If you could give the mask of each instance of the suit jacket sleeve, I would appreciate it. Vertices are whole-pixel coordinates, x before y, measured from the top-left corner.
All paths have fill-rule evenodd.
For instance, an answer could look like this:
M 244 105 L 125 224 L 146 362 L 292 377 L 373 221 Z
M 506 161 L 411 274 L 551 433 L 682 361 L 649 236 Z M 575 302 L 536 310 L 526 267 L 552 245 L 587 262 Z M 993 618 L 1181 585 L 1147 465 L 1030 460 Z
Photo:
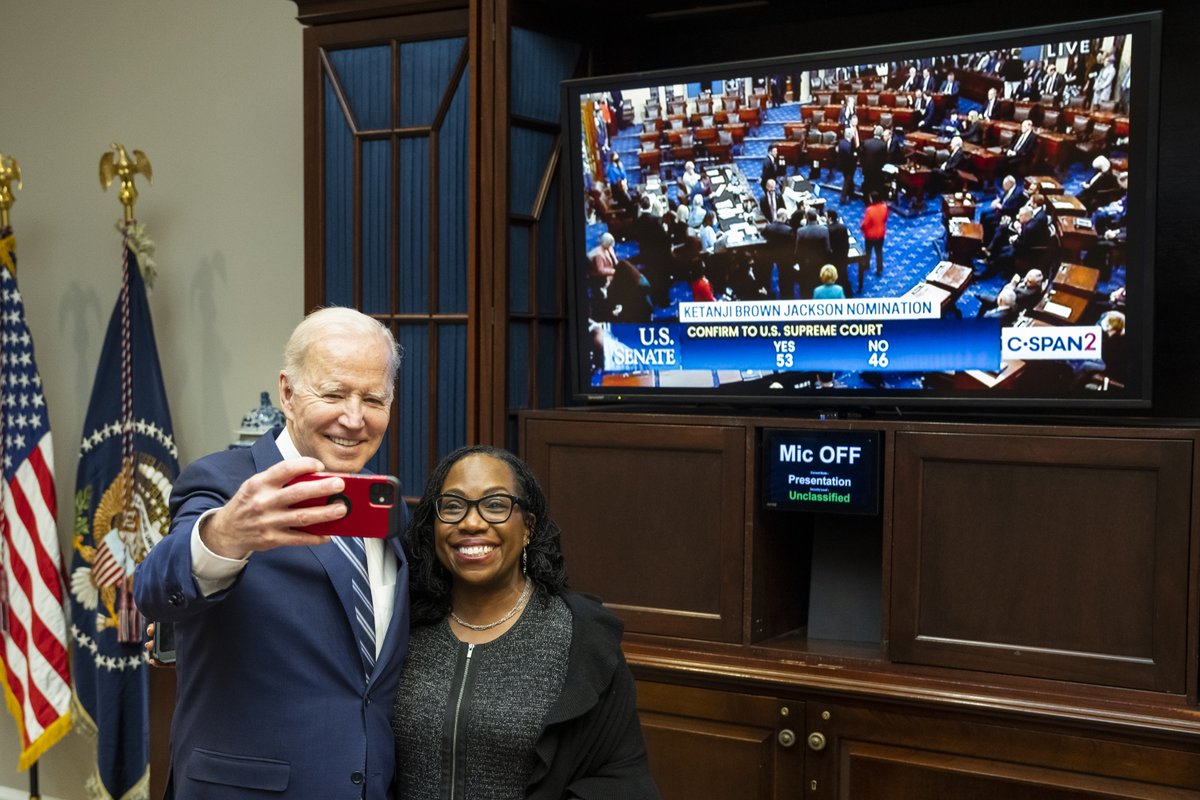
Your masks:
M 172 622 L 192 616 L 225 598 L 230 588 L 205 597 L 192 574 L 191 532 L 198 518 L 207 511 L 221 507 L 231 498 L 243 480 L 255 471 L 250 450 L 235 450 L 214 454 L 196 461 L 180 474 L 173 485 L 170 501 L 171 524 L 169 534 L 153 547 L 136 569 L 134 583 L 135 601 L 140 611 L 151 619 Z

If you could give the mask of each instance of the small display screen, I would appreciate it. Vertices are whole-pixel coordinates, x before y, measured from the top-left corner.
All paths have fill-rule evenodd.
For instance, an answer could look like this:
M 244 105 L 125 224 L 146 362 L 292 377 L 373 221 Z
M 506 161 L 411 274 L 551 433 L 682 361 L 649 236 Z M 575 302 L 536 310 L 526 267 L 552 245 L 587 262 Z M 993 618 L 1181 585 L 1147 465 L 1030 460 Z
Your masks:
M 763 504 L 766 509 L 859 514 L 876 514 L 879 510 L 879 489 L 881 437 L 879 432 L 788 430 L 764 430 L 762 446 L 763 465 L 762 478 Z

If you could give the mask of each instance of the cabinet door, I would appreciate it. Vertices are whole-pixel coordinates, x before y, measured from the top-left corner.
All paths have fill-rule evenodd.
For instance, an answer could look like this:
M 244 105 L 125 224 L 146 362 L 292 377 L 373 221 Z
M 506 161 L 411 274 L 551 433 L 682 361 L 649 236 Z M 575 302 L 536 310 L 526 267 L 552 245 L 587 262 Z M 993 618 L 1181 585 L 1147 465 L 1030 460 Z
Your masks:
M 650 682 L 638 682 L 638 705 L 651 768 L 664 800 L 769 800 L 773 798 L 797 797 L 803 774 L 803 751 L 800 726 L 804 723 L 803 703 L 793 703 L 762 696 L 691 688 Z
M 891 635 L 891 654 L 897 661 L 1181 694 L 1186 692 L 1189 571 L 1192 505 L 1192 446 L 1182 439 L 1020 434 L 987 435 L 904 432 L 896 435 Z
M 541 481 L 554 517 L 562 529 L 562 547 L 574 588 L 597 594 L 624 619 L 627 631 L 734 643 L 742 639 L 746 480 L 745 429 L 712 425 L 640 424 L 624 419 L 602 421 L 586 414 L 572 420 L 527 418 L 522 453 Z
M 1200 798 L 1200 755 L 1191 750 L 1171 750 L 1158 745 L 1115 740 L 1073 731 L 991 724 L 981 719 L 957 715 L 929 713 L 893 707 L 809 702 L 807 709 L 805 798 L 848 800 L 928 800 L 932 798 L 969 798 L 973 800 L 1083 800 L 1087 798 Z

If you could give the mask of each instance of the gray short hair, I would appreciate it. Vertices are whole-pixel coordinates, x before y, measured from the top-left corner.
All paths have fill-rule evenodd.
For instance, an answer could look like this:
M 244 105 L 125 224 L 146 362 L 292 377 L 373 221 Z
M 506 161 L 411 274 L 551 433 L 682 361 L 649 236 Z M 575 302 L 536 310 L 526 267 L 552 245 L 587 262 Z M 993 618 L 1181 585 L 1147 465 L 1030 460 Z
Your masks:
M 290 384 L 297 386 L 301 384 L 301 378 L 308 352 L 313 343 L 324 335 L 377 336 L 386 344 L 389 355 L 385 368 L 388 403 L 393 397 L 401 356 L 401 351 L 390 329 L 379 321 L 355 309 L 344 307 L 325 307 L 311 312 L 295 328 L 289 338 L 284 350 L 284 361 L 282 370 Z

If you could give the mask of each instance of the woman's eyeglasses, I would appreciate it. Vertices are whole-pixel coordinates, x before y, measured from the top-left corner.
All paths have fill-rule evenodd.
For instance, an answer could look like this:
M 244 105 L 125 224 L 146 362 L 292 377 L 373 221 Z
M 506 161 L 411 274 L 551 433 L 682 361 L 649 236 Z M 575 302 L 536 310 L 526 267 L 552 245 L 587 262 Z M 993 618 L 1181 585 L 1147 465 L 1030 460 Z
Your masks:
M 457 523 L 463 520 L 474 506 L 483 520 L 493 524 L 505 523 L 512 515 L 514 508 L 523 504 L 521 498 L 505 493 L 495 493 L 473 500 L 447 493 L 439 495 L 435 500 L 435 509 L 438 517 L 442 522 L 450 524 Z

